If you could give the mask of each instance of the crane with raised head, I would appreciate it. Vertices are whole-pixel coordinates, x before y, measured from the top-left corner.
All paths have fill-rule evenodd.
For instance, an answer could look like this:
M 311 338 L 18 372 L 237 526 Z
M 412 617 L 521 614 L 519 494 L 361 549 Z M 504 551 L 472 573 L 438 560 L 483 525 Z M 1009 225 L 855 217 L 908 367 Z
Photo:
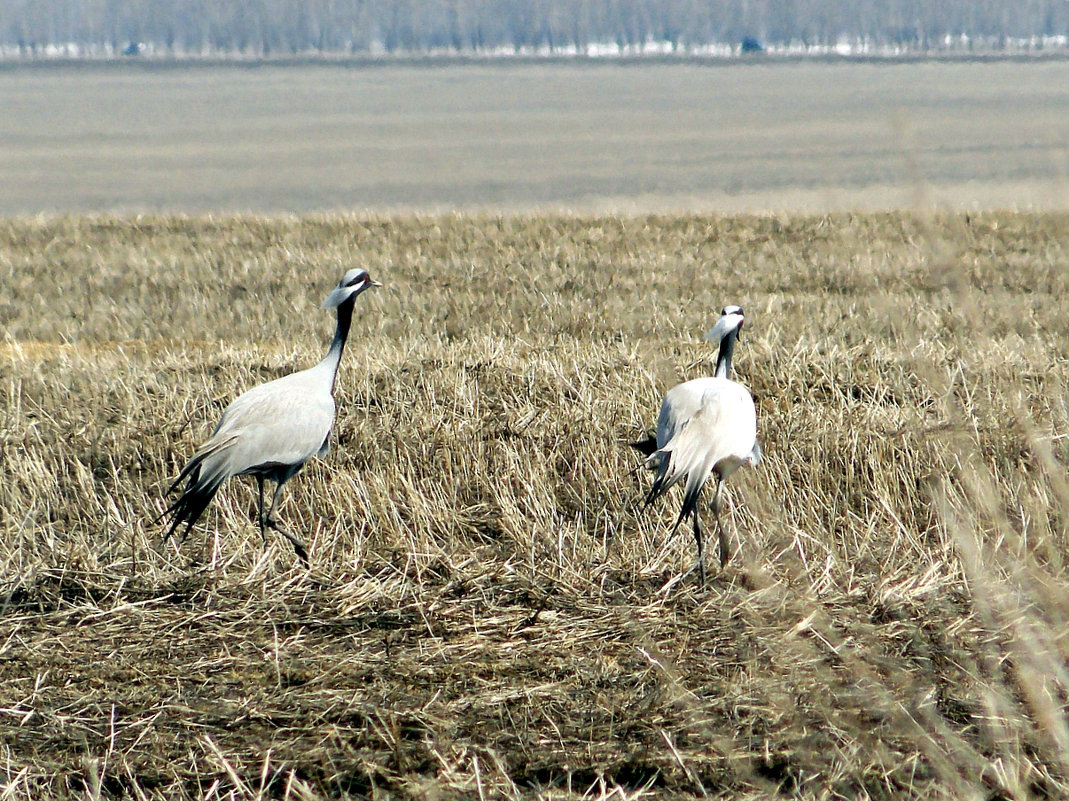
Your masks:
M 181 495 L 159 516 L 173 515 L 165 539 L 170 538 L 181 524 L 185 523 L 184 539 L 224 482 L 232 476 L 251 475 L 256 479 L 259 494 L 258 523 L 266 544 L 266 528 L 272 528 L 292 544 L 298 557 L 307 562 L 307 551 L 303 542 L 279 523 L 274 513 L 283 487 L 313 456 L 323 457 L 328 451 L 336 410 L 333 392 L 338 369 L 350 328 L 356 297 L 368 288 L 381 286 L 363 269 L 350 269 L 325 300 L 321 308 L 337 310 L 337 324 L 333 340 L 324 358 L 314 366 L 257 386 L 238 396 L 224 411 L 210 438 L 196 451 L 167 492 L 172 493 L 185 481 Z M 264 513 L 264 480 L 271 480 L 276 484 L 268 512 Z
M 744 386 L 730 379 L 732 355 L 745 319 L 740 306 L 725 306 L 714 327 L 705 335 L 705 339 L 720 344 L 714 376 L 694 379 L 675 386 L 664 396 L 657 422 L 656 435 L 633 445 L 647 456 L 646 465 L 657 473 L 646 499 L 647 506 L 680 481 L 686 480 L 683 503 L 672 532 L 690 515 L 698 551 L 698 564 L 702 585 L 706 579 L 702 533 L 697 505 L 700 492 L 709 479 L 715 476 L 716 486 L 711 505 L 716 521 L 722 569 L 731 557 L 728 538 L 720 519 L 721 493 L 724 482 L 739 466 L 759 464 L 762 452 L 757 441 L 756 410 L 750 393 Z

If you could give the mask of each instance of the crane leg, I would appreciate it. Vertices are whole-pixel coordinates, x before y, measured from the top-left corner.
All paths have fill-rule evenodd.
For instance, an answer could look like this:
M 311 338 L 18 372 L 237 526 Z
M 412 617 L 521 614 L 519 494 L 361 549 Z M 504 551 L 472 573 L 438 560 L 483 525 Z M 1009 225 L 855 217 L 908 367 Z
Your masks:
M 706 576 L 703 541 L 697 509 L 692 510 L 693 528 L 695 539 L 697 544 L 698 558 L 697 566 L 699 570 L 700 582 L 703 589 L 706 585 Z
M 722 569 L 726 566 L 731 556 L 730 546 L 727 534 L 718 515 L 716 519 L 718 532 L 721 567 Z
M 275 509 L 282 490 L 283 485 L 281 482 L 276 484 L 271 504 L 265 523 L 269 527 L 273 529 L 290 542 L 299 558 L 307 564 L 308 560 L 307 550 L 303 542 L 285 529 L 279 522 L 274 514 Z
M 730 543 L 725 529 L 720 518 L 721 504 L 721 489 L 724 482 L 718 481 L 712 504 L 717 527 L 721 567 L 723 569 L 727 564 L 731 556 Z
M 276 487 L 272 496 L 272 500 L 265 519 L 265 525 L 272 528 L 276 527 L 278 523 L 277 519 L 275 516 L 275 510 L 282 491 L 283 485 L 282 483 L 276 483 Z
M 264 480 L 262 476 L 257 475 L 256 479 L 258 487 L 258 522 L 263 542 L 265 549 L 267 544 L 264 511 Z

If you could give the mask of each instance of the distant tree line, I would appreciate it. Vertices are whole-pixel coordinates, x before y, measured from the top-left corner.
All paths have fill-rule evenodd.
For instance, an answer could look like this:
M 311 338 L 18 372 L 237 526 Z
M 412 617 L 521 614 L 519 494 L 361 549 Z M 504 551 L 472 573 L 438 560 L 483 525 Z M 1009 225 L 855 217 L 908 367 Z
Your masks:
M 622 52 L 635 52 L 652 42 L 678 53 L 711 45 L 747 42 L 773 45 L 828 46 L 844 41 L 927 50 L 948 46 L 998 48 L 1021 40 L 1052 41 L 1069 34 L 1068 0 L 604 0 L 0 0 L 0 44 L 8 54 L 32 56 L 64 47 L 79 53 L 136 54 L 142 46 L 158 53 L 259 55 L 316 53 L 423 52 L 586 52 L 592 45 L 612 45 Z

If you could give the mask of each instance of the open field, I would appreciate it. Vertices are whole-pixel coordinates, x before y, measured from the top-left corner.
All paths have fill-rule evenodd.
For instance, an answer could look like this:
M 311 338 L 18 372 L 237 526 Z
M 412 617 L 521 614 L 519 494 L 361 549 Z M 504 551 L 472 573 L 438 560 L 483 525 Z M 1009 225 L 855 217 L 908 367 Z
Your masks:
M 636 212 L 785 210 L 815 212 L 913 207 L 917 202 L 950 208 L 1069 209 L 1069 59 L 1036 62 L 764 63 L 725 65 L 559 63 L 347 66 L 335 65 L 169 67 L 140 64 L 0 68 L 0 214 L 139 212 L 183 213 L 437 210 Z
M 638 797 L 1012 799 L 1064 797 L 1069 791 L 1067 536 L 1069 214 L 926 217 L 897 213 L 822 217 L 338 217 L 296 220 L 166 218 L 30 221 L 0 223 L 0 455 L 0 781 L 4 798 Z M 179 552 L 159 541 L 163 490 L 236 392 L 319 359 L 333 320 L 316 306 L 346 266 L 364 265 L 386 286 L 362 296 L 339 380 L 335 450 L 291 481 L 281 515 L 312 547 L 308 570 L 276 538 L 262 551 L 249 480 L 231 481 Z M 627 442 L 650 430 L 662 392 L 676 380 L 708 373 L 713 355 L 699 339 L 726 301 L 747 308 L 736 372 L 756 396 L 765 462 L 733 478 L 727 509 L 739 554 L 704 592 L 682 574 L 695 558 L 690 535 L 667 536 L 679 496 L 644 512 L 637 505 L 648 482 Z

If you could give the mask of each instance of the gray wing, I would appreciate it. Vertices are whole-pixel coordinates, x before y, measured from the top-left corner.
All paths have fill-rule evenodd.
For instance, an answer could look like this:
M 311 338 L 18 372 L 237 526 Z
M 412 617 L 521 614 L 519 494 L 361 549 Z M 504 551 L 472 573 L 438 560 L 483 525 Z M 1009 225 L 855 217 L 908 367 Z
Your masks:
M 181 495 L 163 514 L 174 514 L 167 536 L 172 534 L 180 523 L 186 522 L 186 533 L 201 515 L 224 481 L 230 476 L 279 469 L 283 480 L 294 473 L 315 454 L 324 452 L 335 416 L 335 406 L 329 385 L 324 387 L 309 370 L 258 386 L 239 396 L 225 410 L 212 436 L 197 450 L 167 492 L 172 492 L 186 480 L 186 486 Z
M 329 436 L 335 417 L 335 404 L 331 395 L 296 379 L 304 377 L 298 373 L 254 388 L 237 398 L 225 411 L 213 435 L 198 452 L 216 448 L 216 460 L 225 464 L 227 475 L 239 475 L 262 466 L 277 465 L 301 465 L 319 452 Z

